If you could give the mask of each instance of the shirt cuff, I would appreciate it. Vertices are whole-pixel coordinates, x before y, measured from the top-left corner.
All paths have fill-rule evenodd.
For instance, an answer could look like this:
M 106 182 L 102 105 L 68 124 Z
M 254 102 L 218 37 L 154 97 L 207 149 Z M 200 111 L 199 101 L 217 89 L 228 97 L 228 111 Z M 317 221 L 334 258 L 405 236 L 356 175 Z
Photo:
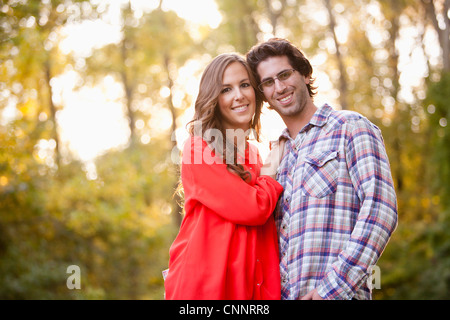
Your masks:
M 351 300 L 355 294 L 350 286 L 342 279 L 339 276 L 333 268 L 331 271 L 327 273 L 320 283 L 317 289 L 318 294 L 324 299 L 331 300 Z

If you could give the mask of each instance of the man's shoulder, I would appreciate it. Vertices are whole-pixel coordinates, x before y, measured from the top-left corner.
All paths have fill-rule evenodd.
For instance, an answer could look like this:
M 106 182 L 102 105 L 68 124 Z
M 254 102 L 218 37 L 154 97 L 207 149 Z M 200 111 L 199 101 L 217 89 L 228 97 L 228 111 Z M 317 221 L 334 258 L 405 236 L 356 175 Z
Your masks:
M 373 129 L 377 131 L 380 129 L 374 124 L 366 117 L 359 113 L 355 111 L 347 110 L 335 110 L 333 109 L 330 113 L 328 119 L 328 124 L 333 128 L 345 126 L 350 130 L 353 128 L 364 127 Z
M 362 120 L 362 119 L 366 119 L 367 120 L 368 119 L 361 114 L 355 111 L 347 110 L 337 110 L 333 109 L 330 113 L 330 118 L 328 119 L 334 120 L 341 123 L 350 123 Z

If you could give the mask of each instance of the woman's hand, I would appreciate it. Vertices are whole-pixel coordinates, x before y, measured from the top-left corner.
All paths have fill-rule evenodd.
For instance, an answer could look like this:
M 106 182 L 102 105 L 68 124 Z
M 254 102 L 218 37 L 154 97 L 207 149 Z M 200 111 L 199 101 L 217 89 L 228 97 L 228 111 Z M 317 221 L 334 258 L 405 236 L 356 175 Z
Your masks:
M 282 139 L 272 142 L 271 143 L 271 150 L 269 154 L 264 162 L 264 164 L 261 168 L 260 175 L 265 175 L 274 178 L 276 177 L 277 170 L 280 163 L 283 157 L 284 152 L 285 140 L 286 139 Z

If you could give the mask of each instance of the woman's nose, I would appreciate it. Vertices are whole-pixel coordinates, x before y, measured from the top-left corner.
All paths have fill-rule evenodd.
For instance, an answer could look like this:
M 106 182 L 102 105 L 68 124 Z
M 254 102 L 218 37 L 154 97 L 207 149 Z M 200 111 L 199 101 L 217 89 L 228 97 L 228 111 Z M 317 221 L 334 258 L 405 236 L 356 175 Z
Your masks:
M 242 92 L 240 91 L 242 90 L 236 90 L 235 93 L 235 100 L 241 100 L 243 97 L 244 96 Z

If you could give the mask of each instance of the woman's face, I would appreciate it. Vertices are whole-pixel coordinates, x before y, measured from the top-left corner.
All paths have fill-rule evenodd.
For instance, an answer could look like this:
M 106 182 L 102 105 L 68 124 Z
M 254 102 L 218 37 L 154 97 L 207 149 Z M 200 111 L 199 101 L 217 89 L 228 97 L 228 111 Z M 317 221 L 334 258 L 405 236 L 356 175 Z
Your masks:
M 255 113 L 256 103 L 255 91 L 250 82 L 246 68 L 240 62 L 233 62 L 225 69 L 222 82 L 222 89 L 219 95 L 218 102 L 220 112 L 222 116 L 224 128 L 227 129 L 242 129 L 245 131 L 249 129 L 254 113 Z

